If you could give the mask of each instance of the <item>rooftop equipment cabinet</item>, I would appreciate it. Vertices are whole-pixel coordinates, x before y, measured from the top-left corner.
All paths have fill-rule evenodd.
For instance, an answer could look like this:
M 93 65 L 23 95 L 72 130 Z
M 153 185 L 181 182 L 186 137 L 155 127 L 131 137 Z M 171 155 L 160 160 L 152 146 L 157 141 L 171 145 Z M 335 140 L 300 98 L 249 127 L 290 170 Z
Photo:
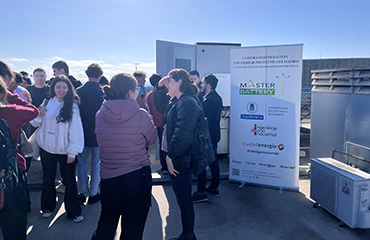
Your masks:
M 221 139 L 218 145 L 218 154 L 229 154 L 229 126 L 230 104 L 230 49 L 241 47 L 241 43 L 220 43 L 198 42 L 194 45 L 158 40 L 156 42 L 156 72 L 163 76 L 167 75 L 169 71 L 175 68 L 182 68 L 189 72 L 192 70 L 198 70 L 200 74 L 201 79 L 208 74 L 215 74 L 219 81 L 216 90 L 222 98 L 224 109 L 222 113 L 220 125 L 221 127 Z
M 312 158 L 330 157 L 333 149 L 344 151 L 370 160 L 370 136 L 369 138 L 370 129 L 370 68 L 354 68 L 350 69 L 312 70 L 312 78 L 311 121 L 310 152 Z M 340 154 L 337 159 L 342 162 L 348 162 L 350 158 Z M 364 166 L 362 170 L 367 171 Z
M 370 228 L 370 162 L 355 159 L 354 155 L 370 160 L 370 139 L 369 135 L 370 129 L 370 98 L 370 68 L 354 68 L 352 69 L 340 69 L 318 70 L 312 71 L 312 85 L 311 126 L 310 148 L 311 160 L 311 198 L 350 227 L 355 228 Z M 342 151 L 345 155 L 338 155 L 335 160 L 331 155 L 333 148 Z

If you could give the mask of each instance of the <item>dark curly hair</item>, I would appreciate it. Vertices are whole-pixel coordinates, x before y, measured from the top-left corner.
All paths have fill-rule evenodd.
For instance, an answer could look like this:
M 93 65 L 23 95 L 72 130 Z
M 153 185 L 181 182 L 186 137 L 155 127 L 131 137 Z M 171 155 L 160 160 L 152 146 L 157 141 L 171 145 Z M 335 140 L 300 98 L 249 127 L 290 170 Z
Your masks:
M 56 96 L 55 89 L 55 87 L 58 82 L 62 82 L 66 83 L 68 87 L 68 91 L 66 95 L 64 97 L 64 103 L 62 108 L 61 109 L 59 114 L 56 119 L 58 124 L 60 122 L 66 123 L 71 121 L 73 113 L 73 104 L 74 102 L 79 103 L 79 98 L 75 92 L 74 88 L 68 77 L 64 75 L 60 75 L 60 76 L 55 77 L 52 82 L 50 88 L 50 97 L 52 98 Z
M 199 93 L 199 89 L 196 84 L 191 81 L 189 75 L 186 70 L 182 69 L 174 69 L 170 71 L 168 75 L 172 78 L 177 82 L 181 79 L 182 81 L 179 90 L 183 93 L 189 90 L 193 92 L 194 93 Z

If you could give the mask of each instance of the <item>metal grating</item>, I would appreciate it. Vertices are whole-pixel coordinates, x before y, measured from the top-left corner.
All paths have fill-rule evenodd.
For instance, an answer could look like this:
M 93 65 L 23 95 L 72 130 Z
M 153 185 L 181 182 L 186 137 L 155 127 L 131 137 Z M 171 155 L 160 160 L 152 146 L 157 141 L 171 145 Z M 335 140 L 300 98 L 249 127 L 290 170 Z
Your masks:
M 314 200 L 324 208 L 333 214 L 337 216 L 337 197 L 338 181 L 338 177 L 330 172 L 326 170 L 322 167 L 318 166 L 318 164 L 312 161 L 311 166 L 311 198 Z

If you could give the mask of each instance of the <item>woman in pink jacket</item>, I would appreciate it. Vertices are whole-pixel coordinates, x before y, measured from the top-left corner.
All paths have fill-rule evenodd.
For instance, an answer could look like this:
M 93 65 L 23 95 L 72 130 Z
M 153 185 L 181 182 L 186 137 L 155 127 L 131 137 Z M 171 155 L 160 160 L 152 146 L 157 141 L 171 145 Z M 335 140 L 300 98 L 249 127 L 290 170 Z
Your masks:
M 138 94 L 137 89 L 137 82 L 135 78 L 129 74 L 121 73 L 113 77 L 109 86 L 104 86 L 105 98 L 106 100 L 99 111 L 96 115 L 96 128 L 95 130 L 100 151 L 101 163 L 101 199 L 102 209 L 100 218 L 97 229 L 94 233 L 92 239 L 114 239 L 117 226 L 120 216 L 121 218 L 121 239 L 140 240 L 142 236 L 147 216 L 151 202 L 151 191 L 152 183 L 149 154 L 146 149 L 155 143 L 157 134 L 156 130 L 147 112 L 140 108 L 136 100 Z

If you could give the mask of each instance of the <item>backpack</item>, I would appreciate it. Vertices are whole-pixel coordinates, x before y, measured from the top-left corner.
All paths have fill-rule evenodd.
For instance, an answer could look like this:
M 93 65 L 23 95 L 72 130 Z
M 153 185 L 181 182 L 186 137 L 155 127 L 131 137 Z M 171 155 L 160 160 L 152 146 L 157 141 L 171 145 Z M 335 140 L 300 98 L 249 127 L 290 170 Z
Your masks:
M 15 172 L 16 168 L 16 154 L 13 148 L 11 135 L 10 130 L 10 129 L 7 123 L 4 119 L 0 118 L 0 171 L 4 170 L 8 173 Z
M 193 163 L 192 170 L 194 175 L 197 176 L 208 166 L 214 161 L 216 160 L 210 136 L 208 124 L 205 116 L 203 110 L 202 106 L 198 98 L 196 97 L 198 103 L 202 110 L 198 120 L 196 126 L 194 134 L 194 140 L 192 146 L 192 159 Z

